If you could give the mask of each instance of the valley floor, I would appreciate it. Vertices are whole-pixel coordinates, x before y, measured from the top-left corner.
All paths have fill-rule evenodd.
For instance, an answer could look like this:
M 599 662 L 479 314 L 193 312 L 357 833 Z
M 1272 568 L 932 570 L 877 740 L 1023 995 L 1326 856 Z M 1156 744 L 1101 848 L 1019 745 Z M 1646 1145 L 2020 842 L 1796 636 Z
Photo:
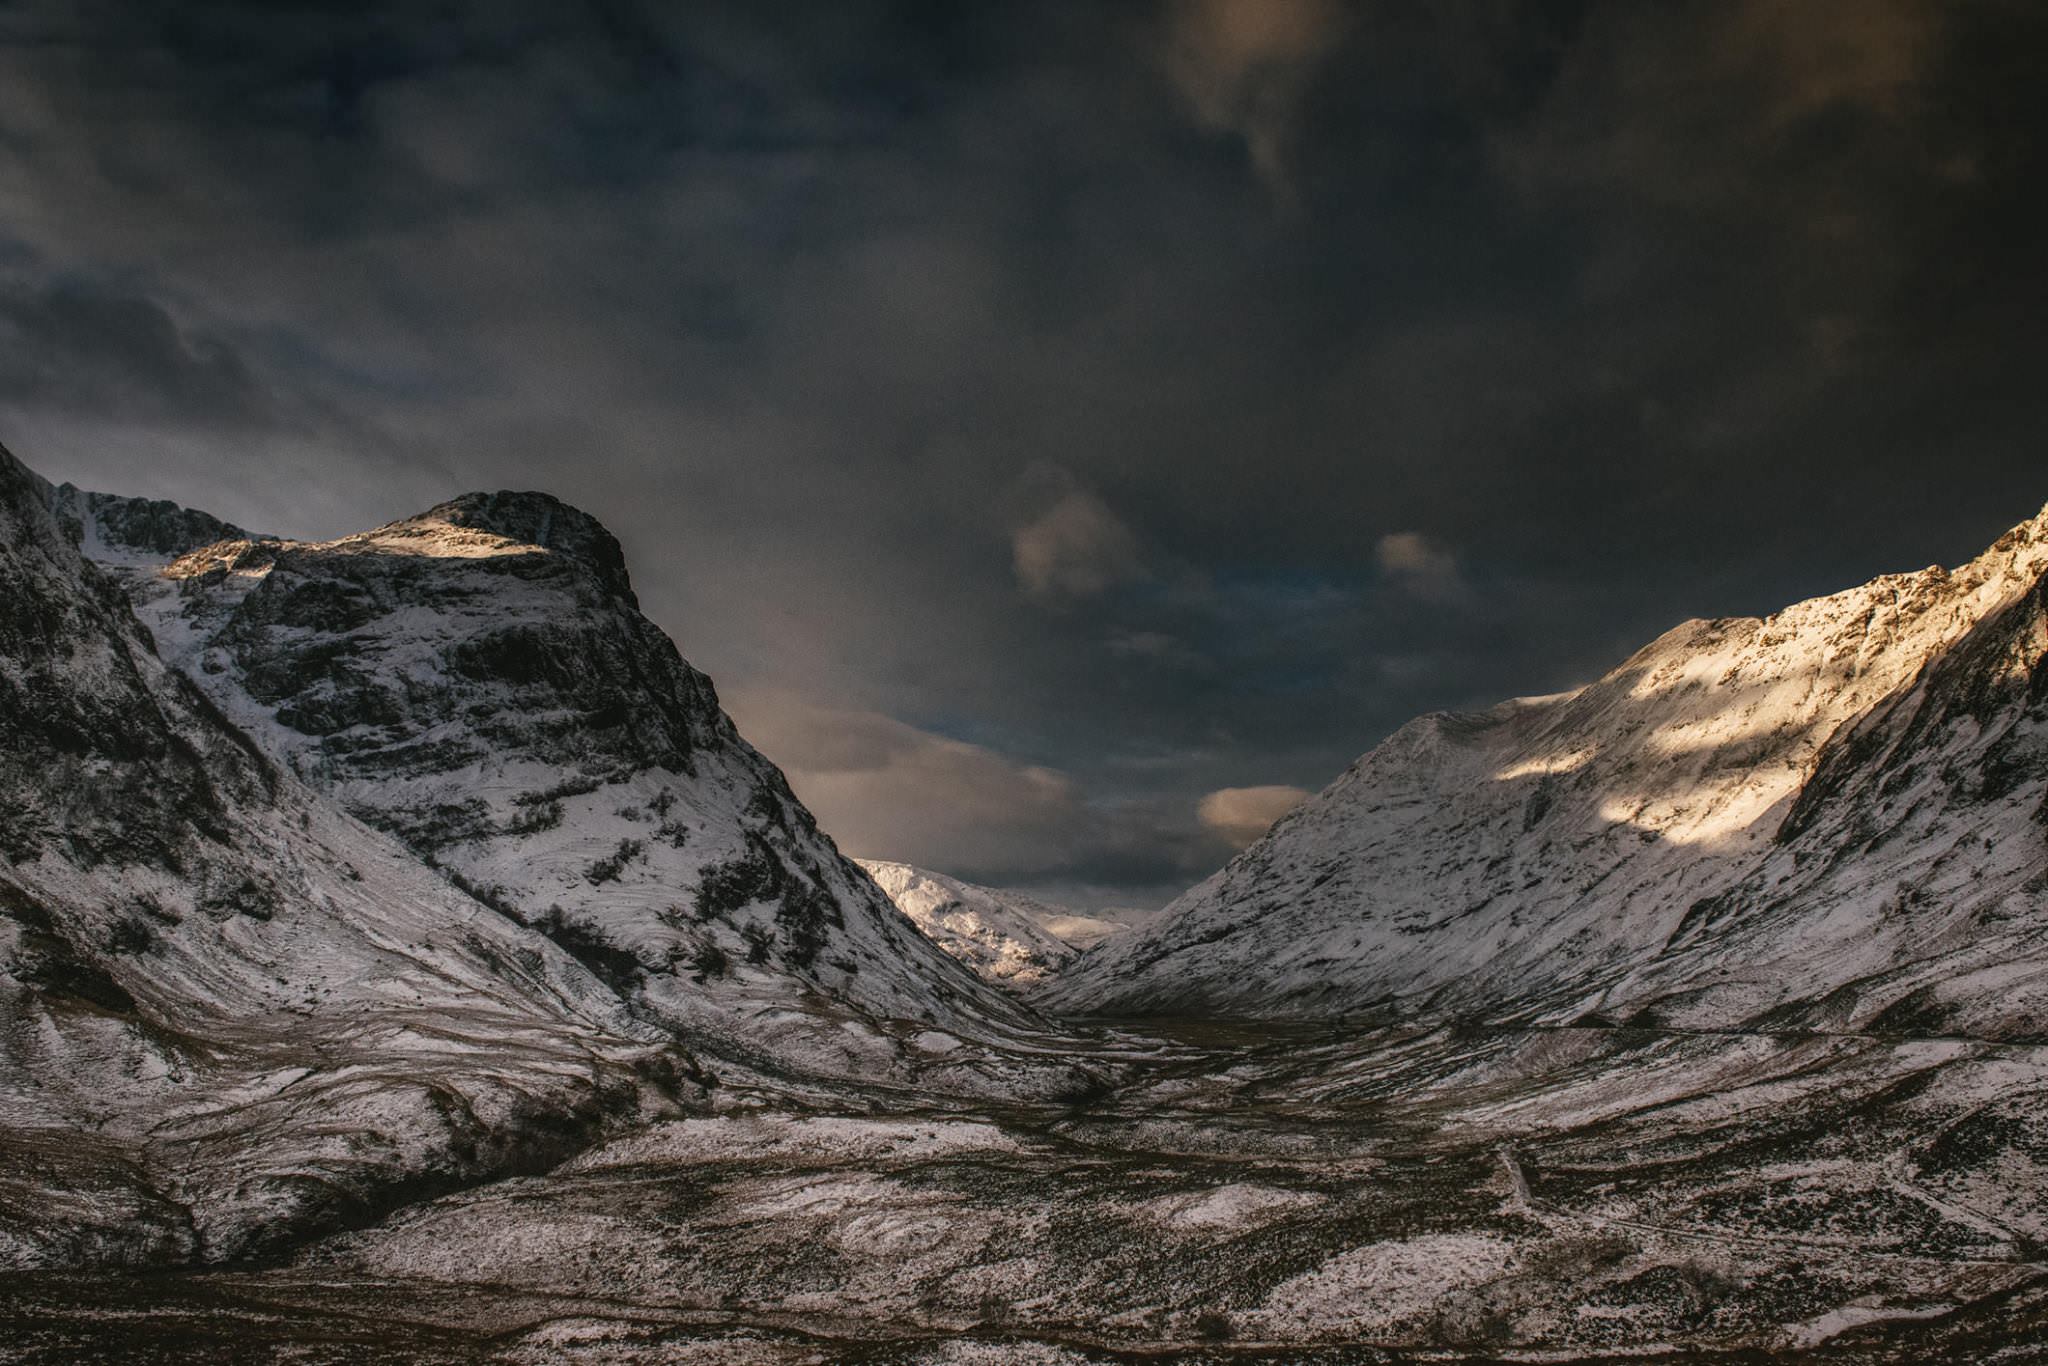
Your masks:
M 0 1283 L 0 1362 L 163 1361 L 934 1363 L 1573 1361 L 2048 1362 L 2048 1046 L 1849 1035 L 1691 1034 L 1626 1029 L 1241 1032 L 1149 1024 L 1077 1032 L 1071 1051 L 1102 1079 L 1098 1091 L 1051 1104 L 993 1105 L 873 1092 L 834 1106 L 762 1089 L 724 1088 L 712 1113 L 660 1123 L 595 1147 L 548 1173 L 461 1191 L 308 1247 L 282 1265 L 136 1277 L 24 1275 Z

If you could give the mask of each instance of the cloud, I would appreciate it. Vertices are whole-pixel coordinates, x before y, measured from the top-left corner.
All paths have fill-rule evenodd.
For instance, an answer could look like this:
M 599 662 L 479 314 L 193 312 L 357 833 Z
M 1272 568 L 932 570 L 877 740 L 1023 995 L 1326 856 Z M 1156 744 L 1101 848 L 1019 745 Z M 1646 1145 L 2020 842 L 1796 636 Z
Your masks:
M 1927 0 L 1863 0 L 1852 9 L 1750 0 L 1732 7 L 1714 60 L 1729 74 L 1759 76 L 1773 95 L 1765 115 L 1780 126 L 1834 107 L 1854 106 L 1896 118 L 1906 113 L 1926 79 L 1929 63 L 1940 50 L 1941 15 Z
M 271 399 L 242 356 L 224 341 L 184 327 L 158 301 L 133 292 L 76 281 L 48 282 L 0 275 L 0 403 L 145 423 L 190 423 L 204 426 L 257 424 L 268 419 Z
M 1381 567 L 1391 573 L 1431 577 L 1451 574 L 1456 572 L 1456 556 L 1438 546 L 1422 533 L 1400 532 L 1382 536 L 1376 545 L 1376 558 Z
M 1104 641 L 1111 655 L 1121 660 L 1140 661 L 1160 669 L 1184 671 L 1203 669 L 1209 662 L 1185 641 L 1170 632 L 1148 629 L 1112 629 Z
M 795 790 L 850 856 L 898 859 L 931 867 L 1016 870 L 1057 860 L 1081 819 L 1079 797 L 1067 776 L 1044 767 L 1016 762 L 985 747 L 943 737 L 874 712 L 833 708 L 786 694 L 737 695 L 729 704 L 744 735 L 782 764 Z
M 1376 543 L 1375 558 L 1382 571 L 1408 592 L 1430 601 L 1447 601 L 1460 595 L 1464 589 L 1457 555 L 1422 533 L 1409 531 L 1386 534 Z
M 761 735 L 772 757 L 821 776 L 837 825 L 957 870 L 1127 885 L 1127 903 L 1220 856 L 1196 803 L 1246 774 L 1315 787 L 1410 715 L 1578 682 L 1680 617 L 1760 611 L 1894 567 L 1964 557 L 2040 500 L 2038 333 L 2048 146 L 2024 119 L 2048 39 L 2042 6 L 1593 0 L 1574 5 L 1300 3 L 924 6 L 857 0 L 772 17 L 736 3 L 566 5 L 266 7 L 226 0 L 0 2 L 1 439 L 54 477 L 177 499 L 283 534 L 341 535 L 470 488 L 545 487 L 592 509 L 626 543 L 643 603 L 731 699 L 783 689 L 837 721 Z
M 1293 197 L 1285 160 L 1294 129 L 1297 103 L 1319 62 L 1343 34 L 1345 15 L 1337 0 L 1177 0 L 1170 9 L 1165 47 L 1165 66 L 1198 121 L 1205 127 L 1234 133 L 1242 139 L 1258 173 L 1277 194 Z
M 819 705 L 790 694 L 773 692 L 736 696 L 728 704 L 744 735 L 782 766 L 795 791 L 849 856 L 903 861 L 978 881 L 1015 886 L 1096 884 L 1106 889 L 1142 887 L 1164 898 L 1212 871 L 1215 855 L 1197 829 L 1172 819 L 1163 806 L 1134 802 L 1091 804 L 1069 775 L 873 713 Z
M 1066 486 L 1046 508 L 1011 533 L 1013 567 L 1018 585 L 1030 597 L 1046 601 L 1092 597 L 1145 574 L 1145 566 L 1136 535 L 1095 493 L 1073 484 L 1071 477 L 1060 471 L 1040 478 Z
M 1535 190 L 1603 188 L 1677 207 L 1721 213 L 1740 207 L 1790 208 L 1785 196 L 1796 193 L 1807 209 L 1804 222 L 1785 224 L 1811 231 L 1864 197 L 1861 186 L 1834 175 L 1809 175 L 1814 136 L 1826 137 L 1835 169 L 1866 170 L 1862 157 L 1841 155 L 1845 134 L 1861 139 L 1877 131 L 1907 164 L 1945 155 L 1941 139 L 1894 137 L 1898 126 L 1915 118 L 1944 51 L 1942 8 L 1925 0 L 1873 0 L 1848 6 L 1785 4 L 1775 0 L 1740 0 L 1730 4 L 1680 6 L 1665 12 L 1622 6 L 1594 11 L 1532 119 L 1505 132 L 1497 146 L 1513 176 Z
M 1203 796 L 1196 812 L 1203 826 L 1237 848 L 1245 847 L 1263 836 L 1275 822 L 1307 800 L 1312 794 L 1301 788 L 1283 784 L 1219 789 Z

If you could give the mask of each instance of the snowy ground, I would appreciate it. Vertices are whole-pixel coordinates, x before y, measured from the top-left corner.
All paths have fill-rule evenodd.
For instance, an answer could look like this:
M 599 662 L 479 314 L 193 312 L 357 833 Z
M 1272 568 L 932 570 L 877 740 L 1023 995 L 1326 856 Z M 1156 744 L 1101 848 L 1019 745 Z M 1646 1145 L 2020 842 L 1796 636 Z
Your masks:
M 1634 1361 L 1684 1350 L 1693 1361 L 2048 1361 L 2048 1218 L 2048 1047 L 1835 1035 L 1701 1035 L 1613 1029 L 1455 1033 L 1295 1031 L 1254 1043 L 1194 1027 L 1178 1031 L 1103 1030 L 1072 1042 L 1113 1085 L 1070 1103 L 996 1106 L 871 1095 L 857 1112 L 748 1088 L 715 1092 L 710 1113 L 660 1122 L 595 1147 L 545 1175 L 503 1181 L 421 1204 L 263 1269 L 126 1278 L 19 1277 L 0 1287 L 0 1361 L 54 1362 L 133 1341 L 136 1359 L 589 1362 Z

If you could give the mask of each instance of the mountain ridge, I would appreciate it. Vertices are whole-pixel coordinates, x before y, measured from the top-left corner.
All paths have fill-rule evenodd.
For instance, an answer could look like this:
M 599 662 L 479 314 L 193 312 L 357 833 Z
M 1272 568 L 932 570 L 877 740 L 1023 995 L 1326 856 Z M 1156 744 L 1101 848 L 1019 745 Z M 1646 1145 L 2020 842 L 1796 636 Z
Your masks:
M 135 1265 L 254 1256 L 315 1231 L 369 1219 L 409 1191 L 432 1190 L 559 1158 L 624 1116 L 673 1111 L 696 1069 L 683 1048 L 639 1027 L 571 955 L 479 909 L 393 843 L 323 801 L 225 717 L 187 677 L 163 663 L 116 581 L 93 566 L 49 509 L 48 485 L 0 449 L 0 746 L 9 816 L 0 882 L 0 1198 L 0 1264 L 18 1268 L 96 1262 Z
M 1698 619 L 1677 625 L 1592 684 L 1551 697 L 1514 699 L 1482 713 L 1435 713 L 1406 724 L 1217 874 L 1179 899 L 1158 922 L 1080 962 L 1043 994 L 1048 1008 L 1097 1012 L 1200 1009 L 1308 1018 L 1383 1010 L 1552 1020 L 1619 1007 L 1619 989 L 1718 896 L 1769 898 L 1769 880 L 1790 877 L 1780 836 L 1836 740 L 1911 688 L 1942 656 L 2048 576 L 2048 509 L 1963 566 L 1890 575 L 1759 618 Z

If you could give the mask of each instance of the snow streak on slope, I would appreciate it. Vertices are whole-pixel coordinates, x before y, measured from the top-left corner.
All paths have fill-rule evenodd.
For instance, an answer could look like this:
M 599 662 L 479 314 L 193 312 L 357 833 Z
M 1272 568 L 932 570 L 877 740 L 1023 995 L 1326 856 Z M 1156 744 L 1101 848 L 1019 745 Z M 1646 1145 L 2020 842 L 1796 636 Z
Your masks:
M 2048 864 L 2033 808 L 2044 788 L 2041 768 L 2006 762 L 2000 799 L 1939 820 L 1929 797 L 1910 809 L 1880 800 L 1882 783 L 1809 780 L 1846 771 L 1849 736 L 1906 706 L 1918 679 L 1944 670 L 1974 680 L 1954 687 L 1988 701 L 1947 729 L 1901 743 L 1952 746 L 1950 795 L 1985 789 L 1966 765 L 1992 761 L 1989 737 L 2028 727 L 2015 708 L 2042 666 L 2031 636 L 2013 626 L 1995 659 L 1972 643 L 2035 594 L 2048 566 L 2048 512 L 1959 570 L 1895 575 L 1761 619 L 1687 622 L 1596 683 L 1563 696 L 1515 700 L 1480 715 L 1430 715 L 1405 727 L 1149 927 L 1078 963 L 1044 998 L 1063 1009 L 1216 1009 L 1252 1015 L 1319 1016 L 1387 1005 L 1549 1020 L 1644 1009 L 1661 997 L 1667 1016 L 1721 1024 L 1822 993 L 1957 945 L 1980 915 L 2031 932 L 2042 925 L 2042 898 L 2031 882 Z M 1975 861 L 1951 858 L 1938 885 L 1921 880 L 1965 836 L 1994 846 L 1969 889 Z M 1879 837 L 1898 841 L 1883 860 L 1843 859 Z M 1668 950 L 1689 966 L 1655 965 Z
M 860 860 L 861 865 L 907 918 L 933 942 L 985 980 L 1016 990 L 1028 991 L 1044 984 L 1054 973 L 1078 956 L 1081 951 L 1046 928 L 1045 923 L 1074 918 L 1065 910 L 1017 894 L 971 884 L 901 863 Z

